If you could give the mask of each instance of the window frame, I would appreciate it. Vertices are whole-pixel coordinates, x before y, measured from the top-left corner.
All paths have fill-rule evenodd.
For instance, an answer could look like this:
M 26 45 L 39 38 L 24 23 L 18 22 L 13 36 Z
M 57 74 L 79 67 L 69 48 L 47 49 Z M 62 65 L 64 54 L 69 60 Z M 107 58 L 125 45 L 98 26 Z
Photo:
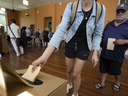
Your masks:
M 4 30 L 6 33 L 8 24 L 7 21 L 7 12 L 6 10 L 4 14 L 0 13 L 0 15 L 5 16 L 5 24 L 4 27 L 5 25 L 4 29 L 6 30 Z
M 121 2 L 121 0 L 119 0 L 118 3 L 119 6 Z M 128 1 L 128 0 L 124 0 L 126 1 L 123 3 L 127 3 Z

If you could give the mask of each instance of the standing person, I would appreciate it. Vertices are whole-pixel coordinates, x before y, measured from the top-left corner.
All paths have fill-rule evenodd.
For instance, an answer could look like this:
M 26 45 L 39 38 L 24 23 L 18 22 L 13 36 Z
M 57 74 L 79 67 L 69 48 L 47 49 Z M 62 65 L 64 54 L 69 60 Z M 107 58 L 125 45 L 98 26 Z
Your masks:
M 32 28 L 31 27 L 30 30 L 31 35 L 32 37 L 34 32 Z
M 37 31 L 35 33 L 35 40 L 36 46 L 39 46 L 39 38 L 40 32 L 39 34 L 39 29 L 37 29 Z
M 42 40 L 42 44 L 45 48 L 45 43 L 43 39 L 44 39 L 45 31 L 44 29 L 41 33 L 40 37 Z
M 50 39 L 49 28 L 47 28 L 45 29 L 43 35 L 44 33 L 44 39 L 43 37 L 44 42 L 44 46 L 47 47 L 48 45 L 48 43 Z
M 15 23 L 16 23 L 16 20 L 15 19 L 11 19 L 11 22 L 12 24 L 10 25 L 10 28 L 8 27 L 8 34 L 10 36 L 11 42 L 15 51 L 17 56 L 20 56 L 20 52 L 21 52 L 21 54 L 24 54 L 24 49 L 23 49 L 23 46 L 18 47 L 20 48 L 20 52 L 19 51 L 17 45 L 16 45 L 16 38 L 20 38 L 20 29 L 19 26 L 16 25 Z M 13 31 L 11 32 L 11 30 Z M 12 32 L 14 32 L 12 33 Z M 13 34 L 15 34 L 13 35 Z M 15 38 L 15 37 L 17 37 Z M 14 36 L 15 35 L 15 36 Z
M 24 46 L 23 44 L 24 49 L 27 48 L 27 42 L 26 31 L 26 27 L 24 25 L 21 30 L 21 38 L 23 38 L 24 42 Z
M 69 88 L 70 89 L 73 87 L 72 82 L 72 77 L 74 77 L 74 90 L 72 96 L 78 96 L 78 93 L 77 93 L 80 87 L 81 83 L 81 72 L 83 67 L 88 59 L 92 45 L 92 36 L 93 38 L 93 50 L 92 61 L 94 65 L 93 67 L 95 67 L 97 65 L 98 59 L 97 53 L 100 47 L 101 36 L 102 34 L 104 25 L 105 9 L 104 5 L 102 5 L 102 11 L 101 16 L 96 25 L 94 25 L 96 14 L 96 4 L 95 0 L 79 0 L 78 6 L 76 14 L 76 18 L 75 18 L 74 22 L 68 31 L 67 33 L 67 29 L 70 24 L 71 20 L 71 9 L 72 3 L 67 4 L 62 20 L 55 33 L 50 41 L 48 46 L 44 52 L 41 57 L 40 57 L 32 63 L 33 65 L 32 73 L 34 71 L 37 65 L 42 66 L 40 67 L 44 66 L 48 59 L 52 53 L 52 52 L 57 50 L 60 43 L 66 32 L 66 37 L 65 54 L 67 70 L 67 76 L 68 80 L 67 89 L 67 93 L 69 92 Z
M 53 37 L 54 33 L 52 33 L 51 35 L 51 39 Z
M 29 26 L 27 30 L 26 28 L 26 32 L 27 42 L 28 46 L 31 42 L 31 34 Z
M 120 81 L 121 73 L 121 69 L 124 58 L 125 51 L 127 50 L 128 46 L 128 18 L 127 20 L 128 14 L 128 4 L 126 3 L 122 3 L 124 4 L 119 5 L 116 10 L 116 19 L 111 22 L 107 24 L 103 32 L 102 42 L 101 45 L 102 49 L 100 59 L 100 71 L 102 74 L 102 79 L 101 83 L 100 83 L 96 85 L 95 86 L 96 89 L 100 89 L 105 87 L 105 85 L 106 87 L 105 82 L 108 72 L 109 74 L 110 75 L 114 75 L 115 77 L 115 83 L 113 87 L 112 87 L 114 91 L 119 91 L 120 89 L 121 84 Z M 115 38 L 115 41 L 112 43 L 116 44 L 114 45 L 114 49 L 112 50 L 108 50 L 107 47 L 107 43 L 109 38 Z

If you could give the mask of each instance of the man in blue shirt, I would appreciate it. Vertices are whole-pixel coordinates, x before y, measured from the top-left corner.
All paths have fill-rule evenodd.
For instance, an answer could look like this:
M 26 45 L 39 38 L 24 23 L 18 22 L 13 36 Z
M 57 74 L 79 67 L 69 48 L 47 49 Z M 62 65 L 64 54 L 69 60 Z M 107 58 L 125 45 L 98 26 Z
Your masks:
M 119 91 L 120 89 L 121 84 L 120 82 L 121 72 L 121 68 L 124 58 L 125 51 L 127 50 L 128 46 L 128 18 L 127 20 L 128 14 L 128 4 L 126 3 L 122 3 L 124 4 L 119 5 L 116 10 L 116 19 L 106 25 L 106 26 L 103 33 L 102 40 L 101 44 L 102 50 L 100 58 L 100 71 L 102 74 L 102 79 L 101 83 L 100 83 L 96 85 L 95 86 L 96 89 L 100 89 L 105 87 L 105 82 L 107 75 L 108 72 L 109 74 L 110 75 L 114 75 L 116 80 L 116 81 L 113 87 L 112 87 L 114 91 Z M 109 38 L 110 39 L 114 39 L 116 40 L 112 41 L 112 45 L 110 47 L 114 46 L 114 48 L 112 49 L 108 49 Z

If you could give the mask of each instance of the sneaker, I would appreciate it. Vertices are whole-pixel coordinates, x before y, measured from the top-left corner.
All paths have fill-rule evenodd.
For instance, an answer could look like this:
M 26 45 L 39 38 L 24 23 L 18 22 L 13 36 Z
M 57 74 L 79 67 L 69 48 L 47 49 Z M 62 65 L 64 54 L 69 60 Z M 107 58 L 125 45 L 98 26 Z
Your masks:
M 15 54 L 19 57 L 21 55 L 19 54 Z
M 75 96 L 73 93 L 72 96 Z M 78 92 L 77 95 L 78 96 Z
M 73 88 L 72 83 L 70 84 L 72 85 L 67 84 L 67 93 L 69 93 L 69 90 Z

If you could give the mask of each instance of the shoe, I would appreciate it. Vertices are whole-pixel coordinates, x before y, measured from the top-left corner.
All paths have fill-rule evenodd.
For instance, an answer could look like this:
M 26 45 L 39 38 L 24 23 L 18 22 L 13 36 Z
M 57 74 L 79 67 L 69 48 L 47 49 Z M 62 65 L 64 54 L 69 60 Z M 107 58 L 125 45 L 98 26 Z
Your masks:
M 115 91 L 118 92 L 120 91 L 121 84 L 120 82 L 120 85 L 114 84 L 115 85 L 111 88 Z
M 72 85 L 67 84 L 67 93 L 69 93 L 69 90 L 73 88 L 72 83 L 70 84 Z
M 20 53 L 23 55 L 24 55 L 24 53 Z
M 78 94 L 77 92 L 77 96 L 80 96 Z M 75 96 L 73 93 L 72 96 Z
M 16 54 L 18 58 L 20 55 L 20 54 Z
M 101 89 L 105 87 L 106 87 L 106 85 L 102 86 L 101 83 L 99 83 L 95 85 L 96 90 L 97 89 Z

